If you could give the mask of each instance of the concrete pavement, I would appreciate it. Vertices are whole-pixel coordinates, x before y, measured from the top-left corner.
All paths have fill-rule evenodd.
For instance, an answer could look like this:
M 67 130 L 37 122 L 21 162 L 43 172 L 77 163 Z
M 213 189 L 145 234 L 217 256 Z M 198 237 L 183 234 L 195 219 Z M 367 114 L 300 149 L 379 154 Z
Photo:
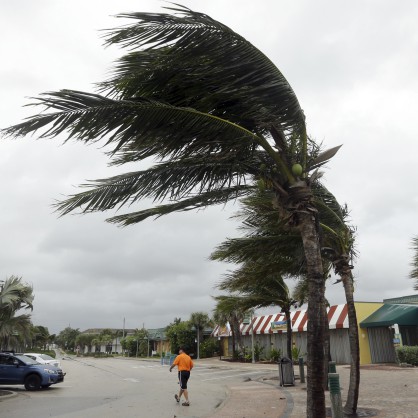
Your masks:
M 405 368 L 394 365 L 370 365 L 361 367 L 361 376 L 358 417 L 397 418 L 418 418 L 418 368 Z M 280 387 L 278 379 L 274 380 L 269 376 L 255 381 L 249 381 L 228 387 L 229 395 L 225 401 L 210 418 L 306 418 L 306 383 L 302 384 L 297 379 L 295 386 Z M 342 397 L 344 406 L 349 379 L 349 366 L 337 366 L 337 372 L 340 376 L 340 382 Z M 325 393 L 328 412 L 327 416 L 331 416 L 329 391 Z M 295 374 L 298 373 L 298 366 L 295 366 Z M 258 364 L 249 366 L 257 368 Z
M 197 360 L 196 364 L 220 367 L 266 371 L 265 375 L 255 380 L 243 379 L 239 383 L 235 378 L 234 383 L 227 384 L 227 398 L 220 404 L 212 414 L 194 418 L 306 418 L 306 383 L 302 384 L 297 378 L 295 386 L 279 387 L 278 365 L 271 364 L 231 363 L 214 358 L 210 359 Z M 359 416 L 366 417 L 371 416 L 379 418 L 418 418 L 418 368 L 405 368 L 394 365 L 369 365 L 361 367 L 361 376 L 359 406 Z M 349 379 L 349 366 L 337 366 L 337 372 L 340 376 L 340 381 L 343 403 L 345 402 Z M 0 391 L 1 392 L 9 392 L 0 397 L 0 401 L 7 401 L 8 397 L 15 394 L 12 391 Z M 176 418 L 181 418 L 183 411 L 190 418 L 183 406 L 179 408 Z M 326 391 L 326 403 L 330 408 L 330 395 Z M 294 374 L 298 374 L 299 369 L 296 365 Z M 277 370 L 277 375 L 270 373 Z

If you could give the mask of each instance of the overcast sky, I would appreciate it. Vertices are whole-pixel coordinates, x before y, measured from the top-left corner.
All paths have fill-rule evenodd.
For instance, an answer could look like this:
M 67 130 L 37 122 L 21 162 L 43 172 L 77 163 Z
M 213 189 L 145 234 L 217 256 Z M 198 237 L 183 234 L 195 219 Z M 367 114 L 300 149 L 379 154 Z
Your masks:
M 411 238 L 418 233 L 417 117 L 418 113 L 418 3 L 414 1 L 312 1 L 182 0 L 182 4 L 208 14 L 241 34 L 272 59 L 292 85 L 306 114 L 309 133 L 327 148 L 342 144 L 342 148 L 326 168 L 325 184 L 341 202 L 349 205 L 352 223 L 358 227 L 357 246 L 359 257 L 355 265 L 357 301 L 381 301 L 385 298 L 414 294 L 412 280 L 408 279 L 412 257 Z M 97 146 L 62 144 L 61 140 L 26 139 L 0 141 L 0 164 L 0 280 L 15 274 L 33 286 L 35 297 L 32 319 L 35 325 L 46 325 L 53 334 L 69 326 L 76 328 L 122 328 L 124 319 L 126 328 L 164 327 L 176 317 L 186 320 L 195 311 L 212 312 L 216 283 L 233 266 L 207 261 L 214 247 L 228 237 L 237 236 L 236 225 L 230 218 L 238 206 L 218 207 L 200 212 L 174 215 L 124 228 L 105 223 L 104 219 L 113 214 L 74 215 L 58 218 L 52 207 L 53 202 L 77 191 L 76 186 L 90 179 L 107 177 L 123 170 L 107 167 L 108 160 Z M 8 127 L 35 113 L 36 109 L 22 107 L 40 93 L 65 88 L 94 91 L 94 83 L 105 79 L 114 59 L 122 53 L 116 48 L 103 49 L 100 30 L 119 26 L 125 21 L 112 17 L 117 13 L 138 11 L 161 12 L 165 3 L 159 1 L 59 0 L 15 0 L 0 2 L 0 128 Z M 329 284 L 326 295 L 331 304 L 345 303 L 342 286 Z

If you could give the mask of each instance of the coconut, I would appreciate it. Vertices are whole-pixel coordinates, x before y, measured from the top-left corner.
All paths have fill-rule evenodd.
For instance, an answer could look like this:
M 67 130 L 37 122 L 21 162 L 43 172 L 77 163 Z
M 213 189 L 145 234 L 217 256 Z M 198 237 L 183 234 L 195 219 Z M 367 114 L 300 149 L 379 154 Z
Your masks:
M 292 173 L 296 176 L 301 176 L 303 172 L 303 168 L 302 167 L 300 164 L 297 163 L 292 166 Z

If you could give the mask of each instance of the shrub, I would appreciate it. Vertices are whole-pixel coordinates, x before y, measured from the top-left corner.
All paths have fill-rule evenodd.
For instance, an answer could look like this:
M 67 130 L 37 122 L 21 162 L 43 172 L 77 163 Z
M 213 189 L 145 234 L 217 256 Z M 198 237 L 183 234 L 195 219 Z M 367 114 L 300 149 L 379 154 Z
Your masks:
M 397 357 L 399 361 L 399 363 L 405 363 L 410 364 L 416 366 L 418 366 L 418 346 L 404 346 L 402 347 L 397 347 L 396 350 Z
M 206 338 L 200 345 L 200 349 L 199 353 L 201 358 L 213 357 L 215 352 L 219 351 L 219 344 L 217 340 L 213 338 Z
M 278 362 L 280 360 L 281 356 L 281 351 L 280 349 L 272 348 L 270 352 L 270 360 L 276 362 Z
M 258 341 L 257 341 L 255 345 L 254 346 L 254 355 L 255 361 L 259 361 L 261 358 L 262 354 L 264 350 L 264 346 L 261 346 Z

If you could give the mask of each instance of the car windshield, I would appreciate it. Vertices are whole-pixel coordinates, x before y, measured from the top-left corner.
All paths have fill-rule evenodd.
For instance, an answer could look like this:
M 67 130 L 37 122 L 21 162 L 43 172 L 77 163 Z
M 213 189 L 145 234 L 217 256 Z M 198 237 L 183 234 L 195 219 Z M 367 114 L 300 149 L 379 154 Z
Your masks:
M 27 356 L 23 355 L 16 355 L 15 357 L 21 361 L 28 365 L 29 365 L 41 364 Z
M 44 354 L 40 354 L 39 357 L 44 360 L 54 360 L 54 358 L 48 355 Z

